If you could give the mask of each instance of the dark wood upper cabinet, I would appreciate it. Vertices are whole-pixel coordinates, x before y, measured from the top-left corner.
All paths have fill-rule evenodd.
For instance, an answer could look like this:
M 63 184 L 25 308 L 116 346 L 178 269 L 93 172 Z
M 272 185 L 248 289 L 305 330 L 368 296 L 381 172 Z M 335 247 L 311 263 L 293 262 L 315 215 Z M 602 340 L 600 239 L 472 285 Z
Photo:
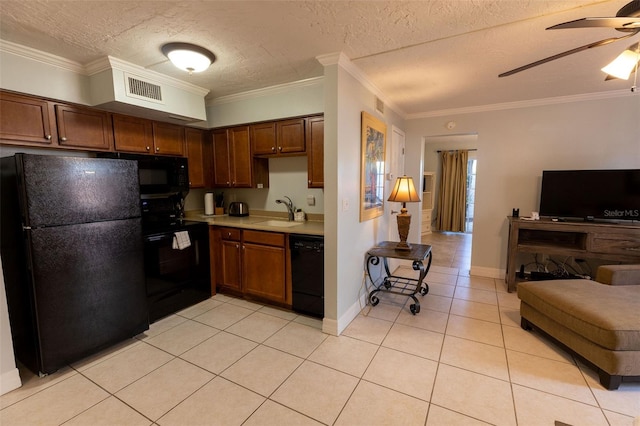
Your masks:
M 89 108 L 85 108 L 60 104 L 55 105 L 58 140 L 59 146 L 69 148 L 78 148 L 94 150 L 113 150 L 113 132 L 111 124 L 111 117 L 110 113 L 103 111 Z
M 125 151 L 139 153 L 148 153 L 152 152 L 153 144 L 153 126 L 150 120 L 135 117 L 113 114 L 113 128 L 116 151 Z
M 153 122 L 154 150 L 155 154 L 165 155 L 184 156 L 185 154 L 185 130 L 183 126 L 176 125 L 162 122 Z
M 231 183 L 233 187 L 243 187 L 245 188 L 252 187 L 252 174 L 251 165 L 252 161 L 249 132 L 249 126 L 241 126 L 229 129 L 230 164 L 231 178 Z
M 303 154 L 306 152 L 305 141 L 305 133 L 304 118 L 299 118 L 297 119 L 285 120 L 276 122 L 278 153 L 281 154 Z
M 227 129 L 220 129 L 212 132 L 211 136 L 212 140 L 213 162 L 213 186 L 218 187 L 231 187 L 230 155 Z
M 217 129 L 212 132 L 213 154 L 213 187 L 268 188 L 268 158 L 261 158 L 253 157 L 251 151 L 250 126 L 246 125 L 223 129 Z
M 31 97 L 0 91 L 0 139 L 4 142 L 15 143 L 23 145 L 38 145 L 51 146 L 57 143 L 57 134 L 55 124 L 55 111 L 52 103 L 48 101 Z
M 210 158 L 206 158 L 205 153 L 205 145 L 204 132 L 199 129 L 186 128 L 185 132 L 186 150 L 188 162 L 189 182 L 190 188 L 201 188 L 207 185 L 206 172 L 209 168 L 208 166 Z
M 324 165 L 324 116 L 307 118 L 306 129 L 307 156 L 308 160 L 308 188 L 324 188 L 324 173 L 323 169 Z
M 305 137 L 305 125 L 304 118 L 292 119 L 261 123 L 252 124 L 250 127 L 251 131 L 251 140 L 253 155 L 258 156 L 300 155 L 306 154 Z
M 185 156 L 185 128 L 182 126 L 135 117 L 120 115 L 114 115 L 113 120 L 113 128 L 116 150 L 137 153 L 146 153 L 160 155 Z
M 250 124 L 250 134 L 253 152 L 253 155 L 269 155 L 277 153 L 276 136 L 276 122 L 268 122 L 266 123 Z

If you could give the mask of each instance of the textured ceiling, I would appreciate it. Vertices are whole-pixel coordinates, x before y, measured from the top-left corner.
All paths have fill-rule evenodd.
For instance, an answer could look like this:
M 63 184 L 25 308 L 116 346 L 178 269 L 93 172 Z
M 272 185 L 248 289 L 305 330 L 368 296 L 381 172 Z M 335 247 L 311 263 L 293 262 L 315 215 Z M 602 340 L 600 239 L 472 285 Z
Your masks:
M 341 51 L 345 53 L 382 92 L 387 100 L 407 116 L 437 111 L 543 98 L 628 89 L 633 83 L 619 80 L 606 82 L 600 69 L 640 36 L 607 46 L 579 53 L 506 78 L 497 78 L 499 73 L 553 54 L 621 33 L 607 29 L 580 29 L 545 31 L 545 27 L 587 16 L 613 16 L 628 0 L 594 1 L 530 0 L 320 1 L 12 1 L 0 0 L 0 38 L 85 64 L 108 55 L 210 89 L 209 99 L 322 75 L 323 70 L 315 56 Z M 173 67 L 160 52 L 161 45 L 172 41 L 191 42 L 208 48 L 216 54 L 217 60 L 207 71 L 191 76 Z

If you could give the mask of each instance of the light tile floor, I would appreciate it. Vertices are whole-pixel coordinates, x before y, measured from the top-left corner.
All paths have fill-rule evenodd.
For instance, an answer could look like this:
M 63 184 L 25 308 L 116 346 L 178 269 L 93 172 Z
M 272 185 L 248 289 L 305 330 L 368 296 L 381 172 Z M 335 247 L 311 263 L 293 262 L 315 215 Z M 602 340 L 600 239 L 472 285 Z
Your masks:
M 519 328 L 518 300 L 515 294 L 506 292 L 503 281 L 469 276 L 456 269 L 434 265 L 427 279 L 431 292 L 422 298 L 422 312 L 411 316 L 405 298 L 381 293 L 378 306 L 367 306 L 339 337 L 323 334 L 320 321 L 274 308 L 219 295 L 153 324 L 148 332 L 41 379 L 21 370 L 24 386 L 0 398 L 0 425 L 12 425 L 355 425 L 553 425 L 556 420 L 572 425 L 631 425 L 640 413 L 640 384 L 623 383 L 618 391 L 606 391 L 600 386 L 595 373 L 535 333 Z M 413 276 L 416 272 L 402 266 L 397 273 Z
M 437 249 L 433 252 L 438 254 L 433 259 L 433 265 L 457 268 L 461 271 L 468 271 L 471 263 L 471 255 L 472 233 L 462 233 L 434 231 L 432 233 L 421 235 L 421 243 L 428 244 Z

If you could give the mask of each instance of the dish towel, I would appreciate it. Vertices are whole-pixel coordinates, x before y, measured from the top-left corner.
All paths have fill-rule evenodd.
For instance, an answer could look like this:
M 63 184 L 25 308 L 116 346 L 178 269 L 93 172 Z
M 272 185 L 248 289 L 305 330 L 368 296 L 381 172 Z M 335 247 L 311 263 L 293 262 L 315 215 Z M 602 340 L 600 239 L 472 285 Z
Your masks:
M 182 250 L 190 246 L 191 244 L 188 231 L 179 231 L 174 233 L 172 248 Z

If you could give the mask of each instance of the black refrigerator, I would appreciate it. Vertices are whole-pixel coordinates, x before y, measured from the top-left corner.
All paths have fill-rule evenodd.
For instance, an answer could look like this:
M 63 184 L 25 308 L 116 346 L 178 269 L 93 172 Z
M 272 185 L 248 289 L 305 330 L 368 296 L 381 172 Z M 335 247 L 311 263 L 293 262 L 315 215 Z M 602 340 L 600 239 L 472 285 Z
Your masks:
M 47 374 L 120 341 L 134 336 L 149 328 L 146 294 L 137 162 L 128 160 L 17 154 L 0 159 L 1 182 L 0 245 L 14 349 L 17 359 L 36 373 Z

